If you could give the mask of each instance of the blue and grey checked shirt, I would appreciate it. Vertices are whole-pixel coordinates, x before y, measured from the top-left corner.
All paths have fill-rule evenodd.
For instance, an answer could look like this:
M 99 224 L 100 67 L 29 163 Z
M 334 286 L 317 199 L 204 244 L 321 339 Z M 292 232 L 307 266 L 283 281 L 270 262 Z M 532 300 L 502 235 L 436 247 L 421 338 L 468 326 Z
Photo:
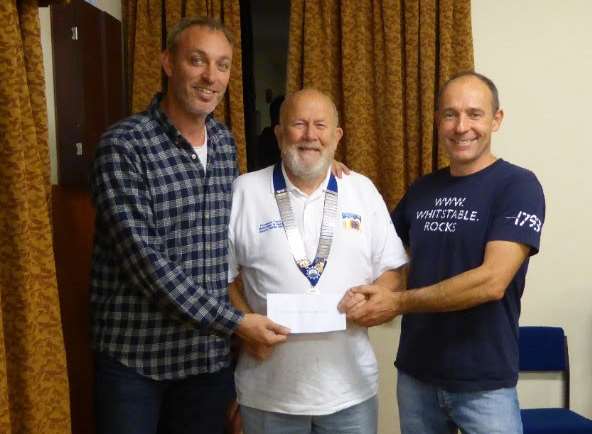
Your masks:
M 111 127 L 103 136 L 96 152 L 91 182 L 93 200 L 96 207 L 96 225 L 92 267 L 91 301 L 94 344 L 96 350 L 107 354 L 144 375 L 156 379 L 173 379 L 195 374 L 215 372 L 229 365 L 229 339 L 243 315 L 230 305 L 227 292 L 227 229 L 231 203 L 231 184 L 238 174 L 235 143 L 229 131 L 210 116 L 206 121 L 208 140 L 207 167 L 205 171 L 190 145 L 158 108 L 163 95 L 157 95 L 146 112 L 132 116 Z

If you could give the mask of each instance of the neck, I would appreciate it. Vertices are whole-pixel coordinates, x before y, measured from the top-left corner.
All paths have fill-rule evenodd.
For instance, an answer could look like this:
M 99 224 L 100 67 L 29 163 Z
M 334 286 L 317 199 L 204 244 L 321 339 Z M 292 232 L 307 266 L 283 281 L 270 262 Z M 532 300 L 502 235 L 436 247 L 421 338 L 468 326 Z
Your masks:
M 326 177 L 326 170 L 321 176 L 310 179 L 299 177 L 294 174 L 284 165 L 284 169 L 291 183 L 300 190 L 307 195 L 309 195 L 315 191 L 322 183 Z
M 466 176 L 471 175 L 480 171 L 486 168 L 495 162 L 498 159 L 492 154 L 490 154 L 485 157 L 477 161 L 464 164 L 460 163 L 456 163 L 451 161 L 450 166 L 450 174 L 453 176 Z
M 169 120 L 179 131 L 184 138 L 193 146 L 197 147 L 203 145 L 205 130 L 205 122 L 206 116 L 201 116 L 189 113 L 186 111 L 181 109 L 178 103 L 175 102 L 174 97 L 169 93 L 166 94 L 161 103 L 161 108 L 167 116 Z

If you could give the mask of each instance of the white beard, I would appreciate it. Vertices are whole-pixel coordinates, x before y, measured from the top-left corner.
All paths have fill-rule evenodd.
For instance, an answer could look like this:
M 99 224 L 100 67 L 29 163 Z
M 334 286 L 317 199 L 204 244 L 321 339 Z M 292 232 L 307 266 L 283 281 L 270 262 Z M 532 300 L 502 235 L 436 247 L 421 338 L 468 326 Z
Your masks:
M 317 179 L 325 176 L 327 171 L 333 160 L 333 155 L 327 152 L 322 152 L 319 159 L 314 164 L 307 164 L 303 162 L 298 153 L 298 151 L 295 147 L 291 147 L 287 150 L 282 152 L 282 160 L 288 170 L 297 178 L 308 181 Z

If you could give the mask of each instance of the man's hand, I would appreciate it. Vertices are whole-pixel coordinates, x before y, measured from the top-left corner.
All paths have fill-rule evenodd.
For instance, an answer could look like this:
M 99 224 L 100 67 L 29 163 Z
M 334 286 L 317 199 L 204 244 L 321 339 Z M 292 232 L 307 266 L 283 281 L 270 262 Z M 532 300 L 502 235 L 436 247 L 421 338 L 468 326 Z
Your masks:
M 353 294 L 349 297 L 354 297 L 358 300 L 361 295 L 365 298 L 365 302 L 359 302 L 353 305 L 348 309 L 343 310 L 346 314 L 348 319 L 353 321 L 357 324 L 362 326 L 369 327 L 381 324 L 389 321 L 401 313 L 399 309 L 399 298 L 402 294 L 378 285 L 361 285 L 350 289 L 348 292 Z
M 359 293 L 354 293 L 350 288 L 344 295 L 340 301 L 337 307 L 339 312 L 347 314 L 350 311 L 356 306 L 360 304 L 360 305 L 366 302 L 366 295 Z
M 346 165 L 341 162 L 334 160 L 332 164 L 331 171 L 337 178 L 341 178 L 344 174 L 349 175 L 350 174 L 350 170 Z
M 263 315 L 252 313 L 247 313 L 240 322 L 236 334 L 248 343 L 264 344 L 265 345 L 272 346 L 282 342 L 285 342 L 290 331 L 289 329 L 273 322 L 270 319 Z

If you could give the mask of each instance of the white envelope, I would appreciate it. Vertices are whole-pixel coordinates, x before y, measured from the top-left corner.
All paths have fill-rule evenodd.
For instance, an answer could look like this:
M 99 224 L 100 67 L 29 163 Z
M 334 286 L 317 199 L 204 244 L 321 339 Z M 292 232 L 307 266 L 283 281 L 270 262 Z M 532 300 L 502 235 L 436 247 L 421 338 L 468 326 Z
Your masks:
M 301 294 L 285 293 L 269 293 L 267 296 L 267 316 L 273 321 L 290 329 L 292 333 L 315 333 L 337 331 L 346 329 L 346 318 L 345 314 L 338 311 L 337 306 L 343 295 L 340 293 Z

